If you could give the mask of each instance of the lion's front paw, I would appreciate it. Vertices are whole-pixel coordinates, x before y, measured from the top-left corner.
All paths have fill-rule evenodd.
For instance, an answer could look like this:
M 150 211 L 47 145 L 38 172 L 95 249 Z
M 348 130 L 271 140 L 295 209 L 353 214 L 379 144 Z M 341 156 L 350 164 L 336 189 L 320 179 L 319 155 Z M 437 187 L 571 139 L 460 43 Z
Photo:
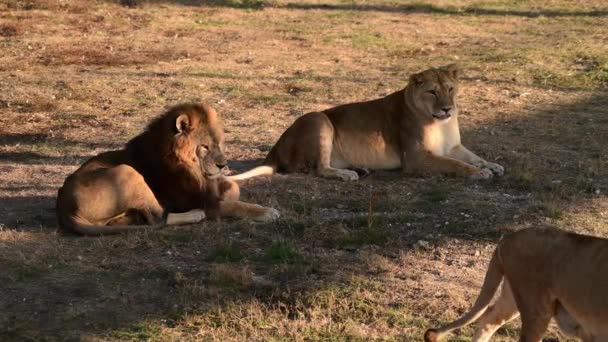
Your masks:
M 189 213 L 191 213 L 193 222 L 197 223 L 203 221 L 206 217 L 205 212 L 202 210 L 193 210 Z
M 348 181 L 355 181 L 359 179 L 359 176 L 357 172 L 356 171 L 348 170 L 338 170 L 337 175 L 341 180 Z
M 493 173 L 490 169 L 486 168 L 482 168 L 484 169 L 480 169 L 474 173 L 470 176 L 470 179 L 477 180 L 488 179 L 492 178 L 494 174 Z
M 494 175 L 499 176 L 503 176 L 504 172 L 504 167 L 498 164 L 489 162 L 485 162 L 487 163 L 483 166 L 486 168 L 492 171 Z
M 271 208 L 264 208 L 264 213 L 261 215 L 255 218 L 254 220 L 260 222 L 271 222 L 276 220 L 280 217 L 280 213 L 277 209 Z

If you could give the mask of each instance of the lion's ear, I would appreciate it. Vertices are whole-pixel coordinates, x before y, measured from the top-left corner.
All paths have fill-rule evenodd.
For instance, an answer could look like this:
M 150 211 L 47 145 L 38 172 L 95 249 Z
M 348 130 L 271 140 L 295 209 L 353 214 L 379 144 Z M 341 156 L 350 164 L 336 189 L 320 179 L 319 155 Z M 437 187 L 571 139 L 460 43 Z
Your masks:
M 176 122 L 176 127 L 178 134 L 186 132 L 188 132 L 190 128 L 190 120 L 187 114 L 182 114 L 177 117 Z
M 411 75 L 409 80 L 410 84 L 412 84 L 416 86 L 419 86 L 423 84 L 424 82 L 424 78 L 423 78 L 421 73 L 418 73 Z
M 460 69 L 457 64 L 454 63 L 444 66 L 439 69 L 449 74 L 451 78 L 455 79 L 455 80 L 459 78 L 460 74 Z

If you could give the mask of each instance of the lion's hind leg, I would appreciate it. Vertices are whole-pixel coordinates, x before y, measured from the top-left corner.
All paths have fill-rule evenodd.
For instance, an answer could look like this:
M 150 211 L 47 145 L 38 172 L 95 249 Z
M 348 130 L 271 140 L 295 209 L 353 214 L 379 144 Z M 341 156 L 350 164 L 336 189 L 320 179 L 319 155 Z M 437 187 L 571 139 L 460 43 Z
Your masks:
M 519 314 L 512 292 L 508 283 L 509 282 L 504 279 L 501 292 L 495 303 L 486 310 L 476 323 L 477 328 L 472 342 L 488 342 L 495 332 L 503 325 L 509 321 L 519 316 Z
M 164 211 L 151 190 L 146 183 L 142 175 L 129 165 L 122 164 L 111 168 L 99 169 L 80 175 L 73 187 L 75 194 L 76 205 L 78 209 L 77 216 L 85 218 L 94 225 L 105 226 L 148 224 L 157 224 L 162 222 Z
M 132 167 L 126 164 L 122 164 L 108 170 L 107 178 L 110 183 L 106 185 L 113 188 L 115 198 L 113 199 L 118 210 L 126 212 L 126 216 L 130 218 L 133 222 L 131 224 L 141 223 L 142 219 L 148 224 L 157 224 L 163 221 L 164 210 L 147 184 L 141 174 Z
M 541 341 L 543 336 L 548 328 L 550 321 L 554 314 L 556 302 L 551 293 L 536 279 L 525 279 L 525 281 L 510 284 L 521 315 L 522 327 L 521 329 L 520 342 L 537 342 Z

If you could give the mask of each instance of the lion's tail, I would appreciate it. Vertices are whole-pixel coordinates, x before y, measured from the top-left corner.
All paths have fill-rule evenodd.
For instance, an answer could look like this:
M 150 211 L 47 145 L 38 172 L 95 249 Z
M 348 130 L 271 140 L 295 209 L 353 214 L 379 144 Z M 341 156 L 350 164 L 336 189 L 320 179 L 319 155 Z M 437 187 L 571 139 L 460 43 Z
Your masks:
M 59 220 L 60 228 L 83 235 L 95 236 L 119 234 L 133 231 L 152 230 L 161 228 L 166 224 L 163 222 L 151 225 L 119 225 L 111 226 L 93 225 L 87 220 L 83 218 L 70 215 L 60 215 Z
M 268 154 L 262 165 L 254 168 L 243 173 L 231 176 L 227 176 L 226 178 L 233 181 L 239 181 L 260 176 L 270 176 L 277 172 L 278 165 L 277 154 L 275 145 Z
M 457 320 L 443 327 L 436 329 L 431 329 L 427 330 L 424 336 L 425 342 L 434 342 L 438 341 L 453 330 L 463 327 L 475 321 L 486 311 L 500 284 L 503 278 L 503 274 L 499 251 L 499 247 L 497 247 L 489 264 L 481 291 L 474 305 L 469 312 Z

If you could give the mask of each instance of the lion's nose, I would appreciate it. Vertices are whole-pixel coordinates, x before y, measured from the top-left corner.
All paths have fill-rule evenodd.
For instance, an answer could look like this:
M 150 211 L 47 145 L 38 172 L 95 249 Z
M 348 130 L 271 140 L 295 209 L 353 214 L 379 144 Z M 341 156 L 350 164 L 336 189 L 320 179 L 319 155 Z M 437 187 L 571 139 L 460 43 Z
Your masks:
M 443 107 L 442 110 L 446 113 L 448 113 L 452 108 L 452 106 L 448 106 L 450 107 Z
M 222 169 L 226 167 L 226 163 L 216 163 L 216 166 L 220 169 Z

